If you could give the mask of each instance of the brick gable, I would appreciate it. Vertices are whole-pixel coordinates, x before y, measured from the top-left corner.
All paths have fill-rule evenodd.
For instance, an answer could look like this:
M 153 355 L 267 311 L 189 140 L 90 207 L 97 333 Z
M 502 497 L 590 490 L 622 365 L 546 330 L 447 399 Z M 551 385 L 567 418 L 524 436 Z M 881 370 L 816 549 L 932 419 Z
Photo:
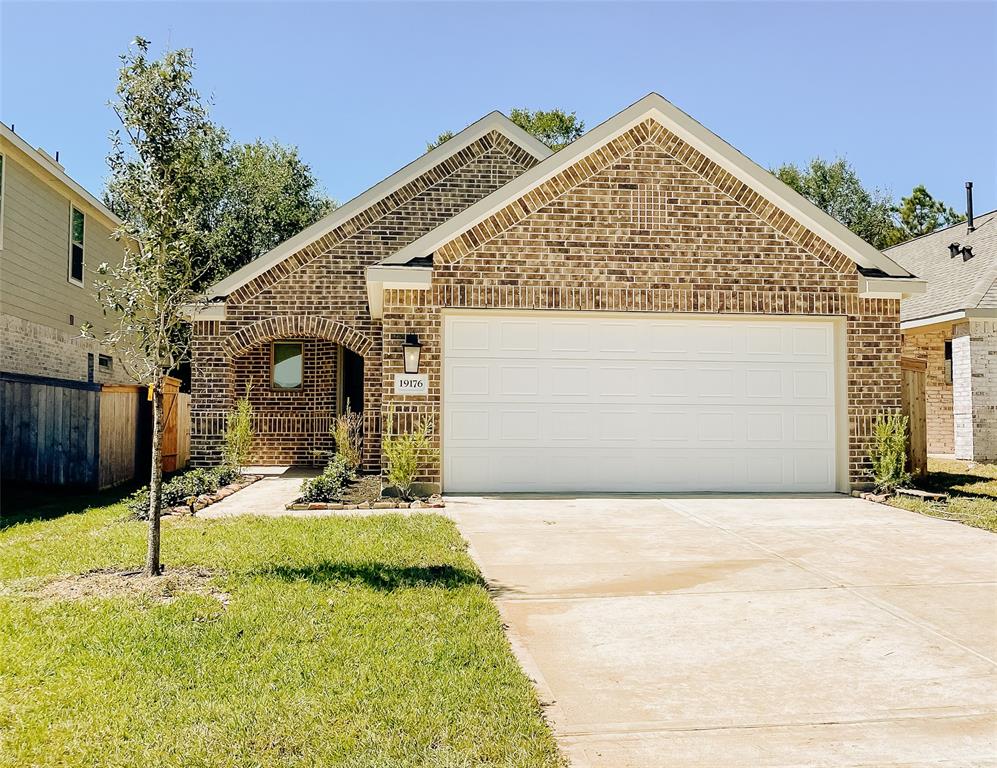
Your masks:
M 586 157 L 438 250 L 430 291 L 385 291 L 383 385 L 387 393 L 394 373 L 401 371 L 400 346 L 404 333 L 419 332 L 431 384 L 428 401 L 385 394 L 385 408 L 394 404 L 403 425 L 427 414 L 440 424 L 442 387 L 440 345 L 441 310 L 445 308 L 787 314 L 846 317 L 849 442 L 849 473 L 854 483 L 867 480 L 869 435 L 874 414 L 900 406 L 898 301 L 859 298 L 856 264 L 754 194 L 732 184 L 714 168 L 683 148 L 678 157 L 665 148 L 677 146 L 664 132 L 643 123 L 592 156 Z M 434 466 L 425 479 L 439 481 L 439 466 Z
M 278 338 L 316 338 L 341 344 L 364 357 L 365 399 L 365 425 L 368 436 L 367 467 L 379 467 L 381 322 L 370 318 L 366 289 L 366 268 L 420 237 L 522 173 L 538 160 L 500 133 L 492 131 L 239 288 L 226 297 L 226 320 L 194 323 L 192 461 L 205 465 L 217 460 L 225 413 L 243 389 L 249 370 L 257 387 L 267 380 L 238 361 L 244 356 L 264 360 L 259 351 Z M 324 461 L 312 448 L 326 443 L 314 435 L 326 434 L 334 412 L 328 401 L 302 399 L 293 404 L 293 414 L 275 404 L 273 397 L 257 396 L 258 462 L 311 464 Z

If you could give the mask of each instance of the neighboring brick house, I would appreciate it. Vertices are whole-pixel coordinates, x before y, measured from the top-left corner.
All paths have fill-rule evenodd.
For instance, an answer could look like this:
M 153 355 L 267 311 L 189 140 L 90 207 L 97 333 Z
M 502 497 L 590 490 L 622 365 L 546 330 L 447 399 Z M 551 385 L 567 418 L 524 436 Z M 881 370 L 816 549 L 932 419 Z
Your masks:
M 92 323 L 99 337 L 108 323 L 96 298 L 93 283 L 96 266 L 103 262 L 113 263 L 122 257 L 122 247 L 110 238 L 119 221 L 111 211 L 67 175 L 62 165 L 42 150 L 35 150 L 5 124 L 0 123 L 0 372 L 81 382 L 122 383 L 130 380 L 120 364 L 95 340 L 81 338 L 81 325 Z
M 651 94 L 552 156 L 497 113 L 472 127 L 419 160 L 406 177 L 383 183 L 325 220 L 216 285 L 195 323 L 193 452 L 201 464 L 217 458 L 224 415 L 248 382 L 258 410 L 257 462 L 316 462 L 316 450 L 329 447 L 328 422 L 348 391 L 362 394 L 366 428 L 365 467 L 380 468 L 380 428 L 390 411 L 399 430 L 426 416 L 434 422 L 440 459 L 428 465 L 423 479 L 450 491 L 685 490 L 829 491 L 867 482 L 869 437 L 874 415 L 900 407 L 900 297 L 923 291 L 924 283 L 871 247 L 659 96 Z M 418 376 L 404 373 L 404 346 L 422 344 Z
M 926 407 L 928 452 L 983 462 L 997 462 L 997 210 L 961 222 L 884 251 L 890 258 L 928 281 L 928 293 L 904 299 L 901 304 L 901 326 L 904 336 L 903 354 L 927 361 Z

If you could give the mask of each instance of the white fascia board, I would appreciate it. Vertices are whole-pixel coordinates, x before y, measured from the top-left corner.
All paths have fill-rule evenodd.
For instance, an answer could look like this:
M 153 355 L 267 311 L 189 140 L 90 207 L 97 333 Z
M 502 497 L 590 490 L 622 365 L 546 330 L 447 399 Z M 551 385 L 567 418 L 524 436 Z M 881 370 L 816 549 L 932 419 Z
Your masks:
M 383 293 L 385 289 L 416 290 L 430 290 L 432 283 L 433 268 L 429 267 L 406 267 L 373 265 L 367 268 L 366 280 L 370 315 L 374 319 L 381 319 L 383 315 Z
M 581 159 L 648 118 L 652 118 L 800 222 L 862 267 L 879 269 L 891 276 L 910 277 L 910 273 L 876 249 L 706 128 L 656 93 L 651 93 L 470 208 L 381 262 L 385 264 L 403 264 L 414 258 L 426 256 Z
M 0 123 L 0 135 L 17 149 L 28 157 L 41 168 L 84 200 L 105 218 L 113 229 L 122 224 L 121 219 L 117 216 L 93 195 L 70 177 L 61 166 L 40 151 L 32 147 L 4 123 Z
M 182 313 L 190 320 L 205 321 L 226 320 L 226 307 L 224 302 L 214 302 L 207 304 L 187 304 L 182 307 Z
M 912 278 L 880 277 L 870 277 L 859 275 L 859 295 L 863 298 L 873 298 L 900 299 L 925 293 L 927 289 L 927 280 Z
M 902 330 L 907 330 L 942 324 L 948 324 L 963 319 L 986 319 L 997 318 L 997 308 L 978 308 L 974 309 L 960 310 L 933 316 L 902 321 L 900 325 Z
M 456 135 L 330 213 L 322 219 L 267 253 L 259 257 L 214 285 L 208 291 L 209 298 L 225 296 L 254 279 L 285 259 L 343 224 L 393 192 L 411 182 L 489 133 L 495 131 L 503 135 L 539 160 L 543 160 L 552 154 L 552 150 L 497 111 L 493 111 Z

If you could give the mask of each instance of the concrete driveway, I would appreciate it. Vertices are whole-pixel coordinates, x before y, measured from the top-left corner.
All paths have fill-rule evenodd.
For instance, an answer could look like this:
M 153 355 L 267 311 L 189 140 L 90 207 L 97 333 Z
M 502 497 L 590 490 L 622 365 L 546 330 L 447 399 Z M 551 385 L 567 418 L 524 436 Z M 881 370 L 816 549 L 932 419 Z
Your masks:
M 844 496 L 778 497 L 686 497 L 524 498 L 450 498 L 447 512 L 456 519 L 487 579 L 492 583 L 515 650 L 536 684 L 559 739 L 575 766 L 709 766 L 997 766 L 997 539 L 993 534 Z

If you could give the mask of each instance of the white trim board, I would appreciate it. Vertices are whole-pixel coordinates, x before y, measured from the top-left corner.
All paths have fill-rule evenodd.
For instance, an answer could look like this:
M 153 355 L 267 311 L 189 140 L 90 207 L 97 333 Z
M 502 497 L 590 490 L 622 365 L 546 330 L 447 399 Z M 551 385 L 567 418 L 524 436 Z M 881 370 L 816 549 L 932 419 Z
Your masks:
M 978 308 L 974 309 L 960 310 L 933 316 L 903 321 L 900 324 L 901 330 L 907 330 L 942 324 L 946 324 L 963 319 L 997 319 L 997 308 Z
M 393 192 L 416 179 L 492 131 L 498 132 L 540 161 L 552 155 L 552 150 L 515 124 L 499 111 L 493 111 L 448 140 L 380 182 L 269 252 L 261 256 L 212 286 L 206 294 L 206 298 L 224 297 L 267 271 L 282 261 L 351 219 Z
M 882 270 L 886 276 L 908 278 L 912 283 L 919 282 L 907 271 L 720 138 L 656 93 L 651 93 L 555 154 L 434 230 L 383 260 L 382 264 L 404 264 L 415 258 L 427 256 L 576 162 L 648 118 L 653 119 L 772 202 L 854 261 L 860 267 Z
M 405 267 L 373 265 L 367 268 L 367 289 L 370 314 L 372 319 L 381 319 L 383 315 L 383 293 L 385 289 L 430 290 L 432 283 L 432 267 Z

